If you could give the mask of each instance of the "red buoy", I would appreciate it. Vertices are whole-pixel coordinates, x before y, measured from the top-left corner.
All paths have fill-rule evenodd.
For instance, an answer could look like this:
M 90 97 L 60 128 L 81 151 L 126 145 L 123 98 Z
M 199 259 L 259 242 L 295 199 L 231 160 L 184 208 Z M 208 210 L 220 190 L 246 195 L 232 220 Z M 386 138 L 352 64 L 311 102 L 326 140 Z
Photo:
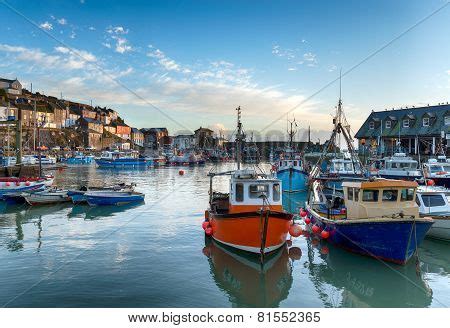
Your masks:
M 304 222 L 308 225 L 311 223 L 311 219 L 309 217 L 305 217 Z
M 205 233 L 207 236 L 211 236 L 213 232 L 212 228 L 210 226 L 205 229 Z
M 307 216 L 307 212 L 305 210 L 301 209 L 300 212 L 300 216 L 302 217 L 306 217 Z
M 207 221 L 204 221 L 202 224 L 203 231 L 204 230 L 206 230 L 210 225 L 211 224 Z
M 6 182 L 5 186 L 6 185 L 8 187 L 11 185 L 10 182 Z
M 179 175 L 182 176 L 184 175 L 184 170 L 179 170 Z
M 293 237 L 299 237 L 302 233 L 302 229 L 300 225 L 295 223 L 289 227 L 289 234 Z
M 317 234 L 318 233 L 319 233 L 321 229 L 320 228 L 319 226 L 315 225 L 312 227 L 312 232 Z
M 329 254 L 329 248 L 325 245 L 326 246 L 322 246 L 321 251 L 320 249 L 321 254 L 325 255 Z
M 25 185 L 28 186 L 30 186 L 30 182 L 28 181 L 26 181 Z
M 426 180 L 426 185 L 429 186 L 434 186 L 435 185 L 435 181 L 433 179 L 430 179 Z
M 16 184 L 16 186 L 20 186 L 20 182 L 18 181 L 14 184 Z
M 329 236 L 330 235 L 328 231 L 324 230 L 321 232 L 321 236 L 323 239 L 327 239 Z

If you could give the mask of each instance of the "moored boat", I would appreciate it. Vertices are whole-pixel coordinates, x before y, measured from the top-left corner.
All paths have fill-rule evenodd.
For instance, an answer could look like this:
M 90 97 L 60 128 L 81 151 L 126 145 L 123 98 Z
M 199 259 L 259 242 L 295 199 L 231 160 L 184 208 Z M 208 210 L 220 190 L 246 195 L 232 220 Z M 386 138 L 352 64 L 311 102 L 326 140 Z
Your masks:
M 71 200 L 67 193 L 67 190 L 63 190 L 55 188 L 50 188 L 52 189 L 47 189 L 42 191 L 32 192 L 23 192 L 23 196 L 28 204 L 33 205 L 41 205 L 61 203 L 66 202 L 70 202 Z
M 378 179 L 372 181 L 343 182 L 344 199 L 334 199 L 330 207 L 334 208 L 334 204 L 344 201 L 346 209 L 346 218 L 335 218 L 321 214 L 317 210 L 317 197 L 320 186 L 320 181 L 314 181 L 306 208 L 312 227 L 312 232 L 319 233 L 332 243 L 349 251 L 399 264 L 405 264 L 416 252 L 418 247 L 433 224 L 433 220 L 429 217 L 420 218 L 418 206 L 415 202 L 417 183 L 410 181 Z
M 0 200 L 4 194 L 14 192 L 21 192 L 25 191 L 32 190 L 38 187 L 50 185 L 53 183 L 53 177 L 40 177 L 42 178 L 34 177 L 0 177 Z
M 450 189 L 450 159 L 448 159 L 444 156 L 439 156 L 436 158 L 428 159 L 427 163 L 423 163 L 423 174 L 425 179 L 429 179 L 433 180 L 435 184 L 439 186 L 443 186 Z
M 129 185 L 123 183 L 115 185 L 111 186 L 99 187 L 88 187 L 84 186 L 82 187 L 78 190 L 69 190 L 68 192 L 68 196 L 72 198 L 71 199 L 74 204 L 87 203 L 87 200 L 86 193 L 90 191 L 114 191 L 133 192 L 134 190 L 135 184 L 133 183 Z
M 242 125 L 240 121 L 240 108 L 238 108 L 238 126 L 236 138 L 237 160 L 237 170 L 218 173 L 209 173 L 210 181 L 210 195 L 209 208 L 205 213 L 205 219 L 210 227 L 206 228 L 205 232 L 218 242 L 248 252 L 260 254 L 263 260 L 265 254 L 273 251 L 285 245 L 287 235 L 293 218 L 292 214 L 288 213 L 282 209 L 281 181 L 263 173 L 258 173 L 253 169 L 240 169 L 240 147 L 243 136 L 242 131 Z M 229 193 L 221 193 L 213 191 L 213 179 L 218 176 L 230 176 Z
M 399 152 L 391 156 L 378 160 L 374 160 L 371 165 L 371 169 L 370 171 L 371 175 L 389 179 L 393 179 L 410 180 L 417 181 L 422 179 L 423 177 L 422 171 L 418 167 L 418 162 L 404 153 Z
M 450 241 L 450 203 L 448 199 L 450 195 L 450 190 L 441 187 L 429 186 L 420 186 L 417 191 L 417 202 L 419 206 L 419 212 L 421 217 L 432 217 L 435 223 L 428 232 L 426 236 L 432 238 L 443 240 Z
M 112 152 L 110 151 L 106 151 L 102 153 L 101 157 L 94 159 L 97 165 L 102 168 L 145 168 L 154 165 L 153 160 L 149 158 L 140 157 L 138 152 L 134 151 L 128 152 L 122 152 L 116 151 Z
M 144 193 L 135 192 L 113 191 L 90 191 L 85 194 L 88 204 L 92 206 L 107 205 L 123 205 L 143 202 L 145 197 Z

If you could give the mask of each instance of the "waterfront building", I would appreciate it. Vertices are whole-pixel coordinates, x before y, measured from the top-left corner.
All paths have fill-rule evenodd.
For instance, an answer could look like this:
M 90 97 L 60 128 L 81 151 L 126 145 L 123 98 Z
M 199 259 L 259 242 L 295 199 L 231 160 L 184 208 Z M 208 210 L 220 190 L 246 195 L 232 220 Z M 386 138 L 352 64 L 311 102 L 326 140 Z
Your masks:
M 144 147 L 154 149 L 158 149 L 162 147 L 161 139 L 166 136 L 168 136 L 168 132 L 167 128 L 144 128 L 140 130 L 144 135 Z
M 115 135 L 116 135 L 117 131 L 117 129 L 115 125 L 113 124 L 109 124 L 111 125 L 104 125 L 104 130 L 109 132 Z
M 0 89 L 6 90 L 5 91 L 6 93 L 14 95 L 21 95 L 22 93 L 22 87 L 21 83 L 17 80 L 17 78 L 13 80 L 2 78 L 0 78 Z
M 116 127 L 116 135 L 123 139 L 128 140 L 131 138 L 131 127 L 130 127 L 124 123 L 119 123 L 117 122 L 115 123 Z
M 174 148 L 178 151 L 183 151 L 189 149 L 191 149 L 195 147 L 195 136 L 192 134 L 181 134 L 183 135 L 178 135 L 174 137 L 173 138 L 173 148 Z
M 103 125 L 101 122 L 101 121 L 90 118 L 84 117 L 83 117 L 79 119 L 78 123 L 82 130 L 92 130 L 98 133 L 102 134 L 103 132 Z
M 144 143 L 144 135 L 139 129 L 135 128 L 131 128 L 131 139 L 134 144 L 139 146 L 143 147 Z
M 412 155 L 434 155 L 442 152 L 446 153 L 450 147 L 450 106 L 447 102 L 433 106 L 413 107 L 372 112 L 358 131 L 355 136 L 358 140 L 360 153 L 367 153 L 367 155 L 390 155 L 400 150 Z
M 213 133 L 215 132 L 210 129 L 201 127 L 200 128 L 194 131 L 195 140 L 195 144 L 197 148 L 204 149 L 213 147 L 214 143 Z

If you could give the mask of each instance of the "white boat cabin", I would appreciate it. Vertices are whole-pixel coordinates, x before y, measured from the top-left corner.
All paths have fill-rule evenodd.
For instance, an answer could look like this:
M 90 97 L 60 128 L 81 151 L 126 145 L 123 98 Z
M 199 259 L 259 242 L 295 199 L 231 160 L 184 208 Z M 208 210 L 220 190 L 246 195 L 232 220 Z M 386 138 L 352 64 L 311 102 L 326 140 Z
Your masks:
M 420 186 L 417 191 L 417 197 L 416 201 L 419 207 L 419 211 L 421 215 L 443 215 L 450 216 L 450 205 L 449 200 L 450 194 L 450 190 L 441 187 L 429 186 Z
M 356 174 L 358 175 L 362 174 L 361 169 L 357 163 L 357 162 L 350 160 L 352 159 L 340 158 L 334 158 L 336 159 L 332 159 L 329 172 L 330 174 L 343 175 L 352 175 Z
M 422 173 L 418 167 L 418 161 L 415 160 L 408 156 L 404 153 L 395 153 L 394 156 L 388 157 L 382 158 L 384 159 L 374 161 L 371 166 L 371 170 L 372 174 L 378 174 L 384 176 L 407 177 L 413 177 L 418 178 L 422 177 Z
M 440 156 L 436 159 L 429 159 L 427 163 L 423 164 L 423 169 L 425 177 L 429 178 L 442 177 L 449 177 L 450 175 L 450 159 L 448 159 L 444 156 Z
M 356 219 L 390 217 L 419 217 L 419 209 L 415 201 L 416 195 L 417 183 L 413 181 L 409 181 L 385 179 L 376 179 L 372 181 L 343 182 L 344 198 L 348 219 Z
M 303 163 L 301 159 L 281 159 L 277 164 L 278 168 L 278 172 L 279 171 L 291 169 L 295 169 L 301 171 L 305 168 L 303 168 Z

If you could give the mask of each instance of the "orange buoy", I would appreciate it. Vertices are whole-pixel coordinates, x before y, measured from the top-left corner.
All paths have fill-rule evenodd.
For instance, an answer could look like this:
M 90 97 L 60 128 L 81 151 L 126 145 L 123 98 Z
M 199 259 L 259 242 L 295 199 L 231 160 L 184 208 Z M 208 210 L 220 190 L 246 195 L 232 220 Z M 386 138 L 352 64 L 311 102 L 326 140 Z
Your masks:
M 289 248 L 289 257 L 293 260 L 300 260 L 301 256 L 302 256 L 302 252 L 300 248 L 298 247 L 293 247 Z
M 302 233 L 302 229 L 300 225 L 295 223 L 289 227 L 289 234 L 293 237 L 299 237 Z
M 211 236 L 213 232 L 212 228 L 210 226 L 205 229 L 205 233 L 207 236 Z
M 321 230 L 319 226 L 315 225 L 312 227 L 312 232 L 316 234 L 320 232 L 320 230 Z
M 311 219 L 309 217 L 305 217 L 304 222 L 308 225 L 311 223 Z
M 207 221 L 204 221 L 202 224 L 203 231 L 204 230 L 206 230 L 210 225 L 211 224 Z
M 323 239 L 327 239 L 329 237 L 330 233 L 328 231 L 324 230 L 321 232 L 321 236 Z
M 184 175 L 184 170 L 179 170 L 179 175 L 182 176 Z

